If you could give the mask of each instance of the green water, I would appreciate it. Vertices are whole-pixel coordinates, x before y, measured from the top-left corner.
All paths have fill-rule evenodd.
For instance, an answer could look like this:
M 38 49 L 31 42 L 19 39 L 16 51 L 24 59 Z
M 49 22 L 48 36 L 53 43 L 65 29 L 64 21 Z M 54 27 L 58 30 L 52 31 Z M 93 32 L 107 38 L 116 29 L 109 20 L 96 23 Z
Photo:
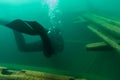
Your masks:
M 81 77 L 81 74 L 86 74 L 92 76 L 92 80 L 98 80 L 95 75 L 105 77 L 114 80 L 119 80 L 120 78 L 119 76 L 120 72 L 120 57 L 116 52 L 112 51 L 87 51 L 85 47 L 85 45 L 92 42 L 103 41 L 97 36 L 89 30 L 88 29 L 84 24 L 75 24 L 73 23 L 73 19 L 77 17 L 81 12 L 90 11 L 90 10 L 104 15 L 113 17 L 119 20 L 120 18 L 120 8 L 119 10 L 120 4 L 119 6 L 120 2 L 119 0 L 23 0 L 25 1 L 19 0 L 0 0 L 0 19 L 10 21 L 17 19 L 27 20 L 31 20 L 36 21 L 40 23 L 46 28 L 48 28 L 54 26 L 60 28 L 62 32 L 65 43 L 64 51 L 63 52 L 53 56 L 51 58 L 47 58 L 41 53 L 43 52 L 20 52 L 17 47 L 14 36 L 12 30 L 4 26 L 0 26 L 0 37 L 1 35 L 0 42 L 0 63 L 12 64 L 16 64 L 30 66 L 55 69 L 59 70 L 68 71 L 70 75 L 76 75 Z M 27 42 L 37 41 L 40 38 L 37 36 L 33 36 L 25 35 Z M 99 79 L 102 80 L 104 79 Z

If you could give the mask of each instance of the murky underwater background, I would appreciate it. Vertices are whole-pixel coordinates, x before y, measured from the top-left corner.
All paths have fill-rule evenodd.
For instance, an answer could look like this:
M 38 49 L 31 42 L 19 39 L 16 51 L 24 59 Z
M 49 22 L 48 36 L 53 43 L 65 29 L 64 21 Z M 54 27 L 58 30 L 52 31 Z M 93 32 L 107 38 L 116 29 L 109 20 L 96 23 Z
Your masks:
M 82 24 L 77 24 L 73 23 L 73 19 L 77 17 L 82 12 L 93 10 L 97 12 L 95 13 L 100 13 L 104 15 L 112 17 L 118 20 L 120 19 L 120 8 L 119 10 L 120 4 L 119 6 L 120 2 L 119 0 L 22 0 L 0 0 L 0 19 L 2 20 L 11 21 L 17 19 L 27 20 L 31 20 L 36 21 L 40 23 L 45 27 L 48 28 L 53 26 L 58 27 L 61 29 L 63 37 L 64 37 L 65 45 L 64 51 L 61 53 L 57 54 L 50 58 L 46 58 L 42 53 L 43 52 L 27 52 L 29 53 L 24 52 L 20 52 L 17 47 L 14 36 L 12 30 L 6 27 L 1 25 L 0 28 L 0 63 L 4 63 L 17 64 L 33 66 L 48 68 L 52 68 L 60 70 L 64 70 L 72 72 L 72 74 L 76 73 L 81 74 L 79 73 L 88 74 L 93 74 L 98 75 L 109 78 L 113 80 L 119 80 L 120 78 L 119 76 L 120 72 L 120 56 L 114 51 L 87 51 L 85 47 L 85 45 L 92 42 L 103 41 L 97 36 L 89 30 Z M 37 36 L 33 36 L 25 35 L 27 42 L 37 41 L 40 38 Z

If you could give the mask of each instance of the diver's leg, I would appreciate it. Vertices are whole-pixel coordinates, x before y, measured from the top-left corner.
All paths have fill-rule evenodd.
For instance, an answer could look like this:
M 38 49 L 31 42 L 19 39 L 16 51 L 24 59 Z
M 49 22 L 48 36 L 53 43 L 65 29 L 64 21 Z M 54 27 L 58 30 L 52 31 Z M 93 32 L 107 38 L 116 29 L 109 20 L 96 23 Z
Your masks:
M 37 35 L 37 34 L 30 25 L 23 21 L 18 19 L 19 20 L 15 20 L 10 23 L 6 24 L 7 27 L 12 28 L 12 29 L 17 31 L 20 32 L 31 35 Z
M 40 51 L 42 51 L 43 47 L 42 49 L 42 42 L 40 41 L 32 43 L 27 44 L 25 41 L 25 38 L 24 37 L 20 32 L 13 30 L 14 36 L 15 34 L 15 38 L 17 45 L 17 46 L 20 51 L 27 52 Z
M 37 32 L 37 34 L 42 36 L 42 34 L 47 32 L 49 31 L 42 26 L 42 25 L 35 21 L 26 21 L 24 22 L 28 23 L 35 32 L 36 34 Z
M 17 21 L 13 21 L 12 23 L 6 25 L 13 29 L 17 30 L 17 31 L 32 35 L 40 35 L 40 36 L 42 40 L 43 46 L 43 50 L 44 54 L 46 57 L 50 57 L 51 55 L 55 53 L 55 49 L 54 49 L 51 41 L 47 33 L 47 30 L 42 26 L 38 23 L 37 22 L 27 21 L 24 22 L 20 20 L 15 20 Z M 20 48 L 21 48 L 21 44 L 20 43 Z M 23 48 L 22 49 L 27 48 L 25 47 Z M 21 25 L 22 24 L 24 25 Z
M 13 31 L 15 38 L 17 46 L 20 51 L 22 51 L 26 48 L 26 44 L 25 39 L 22 34 L 14 30 Z
M 38 23 L 36 22 L 28 22 L 36 32 L 37 33 L 39 34 L 42 40 L 43 44 L 43 52 L 46 57 L 51 57 L 55 52 L 55 50 L 51 41 L 48 35 L 48 31 Z

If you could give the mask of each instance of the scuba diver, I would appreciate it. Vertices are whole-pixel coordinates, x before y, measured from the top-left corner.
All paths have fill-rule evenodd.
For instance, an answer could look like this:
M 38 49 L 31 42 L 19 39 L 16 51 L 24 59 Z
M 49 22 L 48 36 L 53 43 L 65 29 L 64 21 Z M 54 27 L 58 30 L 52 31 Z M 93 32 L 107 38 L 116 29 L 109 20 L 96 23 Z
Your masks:
M 46 57 L 50 57 L 54 54 L 60 52 L 62 52 L 64 47 L 64 43 L 60 30 L 54 27 L 47 29 L 45 29 L 42 25 L 35 21 L 25 21 L 18 19 L 16 20 L 15 20 L 6 24 L 6 23 L 1 24 L 3 25 L 4 25 L 12 29 L 13 29 L 13 30 L 15 37 L 18 48 L 21 51 L 28 52 L 43 51 L 43 53 Z M 26 43 L 25 39 L 22 33 L 34 36 L 36 35 L 40 36 L 41 40 L 38 41 L 33 43 Z M 0 22 L 1 23 L 1 20 Z

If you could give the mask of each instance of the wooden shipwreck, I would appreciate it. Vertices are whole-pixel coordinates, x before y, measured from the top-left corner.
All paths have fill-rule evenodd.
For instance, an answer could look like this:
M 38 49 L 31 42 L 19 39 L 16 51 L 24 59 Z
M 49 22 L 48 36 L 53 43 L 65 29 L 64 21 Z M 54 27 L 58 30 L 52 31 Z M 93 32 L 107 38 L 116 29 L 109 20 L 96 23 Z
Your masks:
M 64 75 L 55 74 L 44 72 L 37 71 L 27 70 L 20 70 L 8 69 L 5 67 L 0 67 L 0 80 L 88 80 L 84 78 L 76 78 L 72 76 Z
M 87 24 L 86 24 L 89 30 L 90 30 L 102 39 L 105 41 L 102 42 L 98 42 L 87 44 L 86 47 L 88 50 L 95 50 L 100 48 L 101 49 L 109 49 L 109 50 L 113 49 L 117 51 L 120 56 L 120 49 L 119 40 L 116 38 L 120 38 L 120 22 L 106 17 L 104 17 L 94 13 L 86 13 L 84 14 L 80 16 L 79 16 L 75 22 L 75 23 L 78 22 L 78 24 L 81 20 L 80 20 L 82 16 L 82 20 L 84 19 L 85 22 L 86 20 Z

